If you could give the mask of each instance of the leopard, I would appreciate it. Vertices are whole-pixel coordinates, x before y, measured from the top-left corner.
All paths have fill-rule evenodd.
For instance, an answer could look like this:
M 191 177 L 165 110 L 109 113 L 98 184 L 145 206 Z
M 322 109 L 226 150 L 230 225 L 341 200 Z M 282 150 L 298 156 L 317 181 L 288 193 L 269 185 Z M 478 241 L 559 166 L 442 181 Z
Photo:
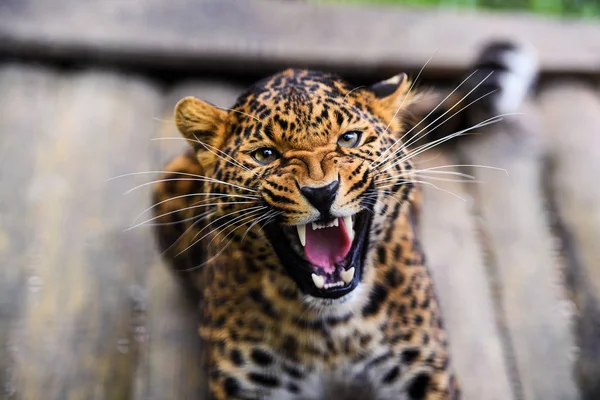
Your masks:
M 153 191 L 157 244 L 199 307 L 199 333 L 204 343 L 207 390 L 203 399 L 420 399 L 433 400 L 460 399 L 460 386 L 452 367 L 448 340 L 432 278 L 419 237 L 419 219 L 422 197 L 415 173 L 414 155 L 480 126 L 473 119 L 490 116 L 509 106 L 517 106 L 531 85 L 533 67 L 512 64 L 519 48 L 511 43 L 498 42 L 485 47 L 473 67 L 473 80 L 446 96 L 419 88 L 403 73 L 369 86 L 355 86 L 332 73 L 290 68 L 253 84 L 228 109 L 189 96 L 179 101 L 174 110 L 175 125 L 189 145 L 188 151 L 169 162 Z

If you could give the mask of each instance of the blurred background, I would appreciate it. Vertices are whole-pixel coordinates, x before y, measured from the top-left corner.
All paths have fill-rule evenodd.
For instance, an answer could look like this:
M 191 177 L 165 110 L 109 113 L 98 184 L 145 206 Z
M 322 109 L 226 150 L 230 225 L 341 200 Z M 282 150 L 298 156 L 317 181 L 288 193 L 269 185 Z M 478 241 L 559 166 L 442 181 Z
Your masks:
M 586 17 L 597 17 L 600 13 L 600 4 L 594 0 L 482 0 L 321 0 L 321 2 L 333 2 L 342 4 L 346 3 L 383 4 L 392 4 L 402 6 L 414 6 L 433 7 L 470 9 L 474 9 L 494 11 L 527 12 L 552 15 L 560 17 L 573 17 L 577 18 Z
M 174 0 L 2 0 L 0 6 L 0 398 L 13 399 L 193 399 L 203 384 L 195 309 L 184 297 L 156 251 L 150 221 L 132 230 L 127 228 L 149 219 L 149 184 L 166 161 L 186 148 L 172 124 L 172 107 L 182 97 L 191 94 L 227 108 L 247 84 L 285 67 L 307 67 L 337 72 L 358 86 L 406 71 L 414 77 L 429 60 L 420 78 L 420 86 L 451 89 L 464 78 L 480 48 L 496 38 L 525 44 L 537 57 L 542 72 L 520 115 L 497 125 L 488 133 L 424 155 L 421 166 L 455 165 L 451 170 L 474 174 L 482 184 L 440 181 L 438 188 L 426 187 L 422 234 L 449 333 L 454 365 L 467 399 L 600 399 L 600 90 L 600 2 L 596 0 L 350 0 L 346 1 Z M 484 165 L 507 169 L 506 173 L 466 165 Z

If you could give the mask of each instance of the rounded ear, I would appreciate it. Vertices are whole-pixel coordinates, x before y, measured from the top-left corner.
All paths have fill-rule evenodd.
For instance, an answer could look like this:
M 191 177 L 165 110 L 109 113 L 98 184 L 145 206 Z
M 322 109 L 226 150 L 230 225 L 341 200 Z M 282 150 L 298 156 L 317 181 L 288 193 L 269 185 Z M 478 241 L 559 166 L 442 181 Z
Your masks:
M 382 108 L 395 114 L 399 107 L 404 107 L 411 103 L 412 99 L 410 91 L 411 82 L 405 73 L 401 73 L 386 80 L 377 83 L 371 86 L 370 89 L 372 91 Z
M 193 97 L 185 97 L 176 104 L 174 114 L 175 123 L 182 136 L 186 138 L 188 142 L 196 151 L 199 161 L 207 172 L 215 160 L 215 148 L 218 149 L 224 144 L 226 137 L 226 133 L 225 124 L 228 113 L 206 102 Z

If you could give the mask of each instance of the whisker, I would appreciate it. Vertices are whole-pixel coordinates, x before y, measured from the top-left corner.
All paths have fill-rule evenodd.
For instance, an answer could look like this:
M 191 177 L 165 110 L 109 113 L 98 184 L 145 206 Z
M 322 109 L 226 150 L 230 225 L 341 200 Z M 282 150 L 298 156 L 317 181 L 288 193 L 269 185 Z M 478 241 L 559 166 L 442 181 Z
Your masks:
M 223 160 L 243 169 L 255 175 L 255 173 L 235 159 L 226 153 L 219 149 L 202 141 L 196 136 L 194 135 L 195 139 L 191 139 L 180 137 L 167 137 L 155 138 L 151 139 L 152 141 L 165 140 L 182 140 L 188 142 L 193 142 L 202 145 L 205 149 Z M 221 154 L 229 159 L 223 158 L 220 154 Z M 217 154 L 216 152 L 221 153 Z
M 157 170 L 155 171 L 145 171 L 129 173 L 124 174 L 113 177 L 106 180 L 107 182 L 125 177 L 141 175 L 146 174 L 173 174 L 185 176 L 189 176 L 201 178 L 203 178 L 206 176 L 194 174 L 175 171 Z
M 351 90 L 345 95 L 343 100 L 346 100 L 347 96 L 348 96 L 355 91 L 362 88 L 366 88 L 368 86 L 362 85 L 360 86 L 358 86 Z
M 383 179 L 379 179 L 375 180 L 375 183 L 379 183 L 394 180 L 398 178 L 416 175 L 421 175 L 425 177 L 429 174 L 450 175 L 457 176 L 468 179 L 475 179 L 474 176 L 459 172 L 451 171 L 437 171 L 415 170 L 411 170 L 400 174 L 388 177 Z
M 396 196 L 396 193 L 388 190 L 378 190 L 378 194 L 371 195 L 371 197 L 367 196 L 365 198 L 377 201 L 380 197 L 380 193 L 381 194 L 383 198 L 383 194 L 387 198 L 391 197 L 398 203 L 402 204 L 402 199 Z
M 414 180 L 410 182 L 413 183 L 417 183 L 431 186 L 437 190 L 450 194 L 455 197 L 465 202 L 467 202 L 467 200 L 460 196 L 454 193 L 447 190 L 441 188 L 430 182 L 422 181 L 418 180 Z M 399 183 L 395 183 L 395 184 L 384 185 L 379 188 L 392 187 L 398 185 L 399 185 Z
M 257 196 L 247 197 L 243 195 L 235 195 L 224 193 L 226 194 L 214 193 L 210 193 L 210 197 L 207 198 L 203 200 L 200 200 L 196 202 L 192 203 L 192 205 L 200 204 L 215 200 L 217 199 L 231 197 L 236 198 L 240 198 L 246 200 L 252 200 L 257 201 L 261 198 Z
M 268 219 L 277 211 L 273 210 L 270 210 L 262 216 L 261 216 L 254 222 L 248 227 L 242 236 L 240 243 L 244 240 L 247 235 L 252 228 L 261 221 L 264 220 Z
M 186 269 L 180 270 L 183 271 L 193 271 L 203 267 L 204 266 L 208 264 L 212 261 L 217 258 L 226 250 L 233 240 L 233 238 L 229 240 L 229 241 L 219 252 L 205 261 L 193 267 Z
M 266 222 L 260 227 L 259 232 L 263 230 L 262 229 L 270 223 L 276 219 L 274 218 L 276 218 L 284 212 L 282 211 L 280 211 L 274 214 L 266 220 Z
M 211 213 L 211 211 L 206 211 L 206 212 L 190 217 L 183 219 L 179 219 L 174 221 L 158 223 L 149 223 L 145 225 L 147 226 L 165 226 L 176 225 L 181 223 L 199 219 L 200 218 L 204 217 Z
M 443 143 L 447 141 L 463 135 L 467 132 L 493 124 L 502 121 L 502 116 L 505 114 L 500 114 L 502 115 L 495 116 L 468 128 L 462 130 L 425 144 L 418 147 L 390 165 L 382 170 L 382 172 L 387 170 L 392 167 L 396 165 L 414 157 Z
M 203 213 L 196 217 L 199 219 L 192 224 L 169 246 L 161 253 L 161 256 L 163 256 L 180 242 L 186 235 L 189 232 L 200 223 L 204 220 L 203 218 L 210 215 L 215 215 L 216 211 L 208 211 L 204 213 Z M 181 220 L 182 223 L 185 220 Z
M 478 72 L 476 71 L 478 70 L 474 71 L 468 76 L 452 91 L 431 111 L 418 123 L 414 126 L 401 137 L 397 140 L 389 147 L 381 155 L 390 150 L 399 143 L 418 126 L 424 121 L 432 114 L 451 96 L 469 79 Z M 382 164 L 386 162 L 386 160 L 393 156 L 398 150 L 394 150 L 391 154 L 387 156 L 373 168 L 378 168 Z M 374 163 L 382 156 L 380 155 L 377 159 L 370 163 L 369 165 L 370 169 Z
M 467 183 L 485 183 L 484 181 L 473 179 L 454 179 L 450 178 L 432 177 L 419 175 L 418 177 L 421 179 L 425 179 L 429 180 L 446 182 Z
M 190 181 L 207 182 L 228 185 L 239 189 L 248 191 L 256 193 L 258 191 L 251 189 L 247 188 L 234 184 L 207 177 L 200 178 L 168 178 L 151 181 L 137 186 L 123 193 L 126 195 L 132 192 L 145 186 L 163 182 L 174 181 Z
M 209 223 L 204 227 L 190 240 L 191 244 L 174 256 L 178 256 L 186 251 L 192 247 L 217 230 L 222 228 L 227 222 L 227 221 L 223 224 L 218 226 L 207 233 L 198 239 L 196 239 L 203 231 L 211 225 L 222 219 L 234 214 L 241 212 L 249 212 L 249 213 L 234 218 L 233 221 L 229 221 L 230 223 L 249 216 L 258 212 L 267 207 L 265 206 L 258 207 L 254 207 L 237 210 L 224 215 L 220 217 Z
M 192 205 L 195 205 L 218 198 L 227 197 L 231 197 L 247 199 L 251 200 L 254 199 L 261 199 L 257 196 L 245 195 L 225 194 L 219 193 L 204 192 L 202 193 L 189 193 L 187 194 L 169 198 L 156 203 L 146 209 L 136 216 L 132 222 L 134 223 L 143 215 L 154 208 L 158 206 L 167 202 L 183 198 L 192 197 L 206 196 L 211 195 L 215 195 L 213 197 L 193 203 Z
M 474 91 L 486 81 L 495 71 L 491 71 L 488 75 L 483 78 L 477 85 L 466 94 L 457 102 L 453 105 L 441 115 L 427 125 L 423 128 L 409 140 L 404 144 L 407 147 L 416 142 L 420 134 L 451 111 L 460 104 Z M 456 115 L 463 111 L 468 107 L 486 97 L 495 92 L 495 90 L 490 92 L 486 93 L 473 101 L 458 111 L 431 130 L 432 131 L 436 129 L 440 126 L 447 122 Z
M 435 119 L 410 138 L 403 146 L 394 151 L 387 159 L 388 161 L 392 155 L 399 153 L 403 147 L 406 148 L 418 140 L 419 136 L 428 128 L 442 118 L 456 107 L 491 76 L 495 71 L 491 71 L 488 75 L 483 78 L 478 84 L 441 115 Z M 494 92 L 489 92 L 470 103 L 465 107 L 464 107 L 435 127 L 432 131 L 447 122 L 456 115 L 463 111 L 471 105 Z M 430 112 L 427 116 L 405 134 L 401 137 L 403 138 L 412 131 L 432 113 Z M 383 164 L 379 163 L 376 167 L 377 169 Z M 467 79 L 471 76 L 478 71 L 474 71 Z M 389 167 L 383 169 L 384 172 Z M 459 87 L 463 84 L 461 83 Z
M 218 253 L 211 257 L 207 260 L 191 268 L 189 268 L 182 271 L 192 271 L 200 268 L 208 264 L 214 259 L 220 256 L 229 246 L 232 242 L 234 238 L 231 238 L 228 242 Z
M 257 175 L 247 167 L 242 164 L 237 160 L 232 157 L 226 153 L 215 147 L 201 141 L 194 135 L 197 141 L 209 151 L 218 157 L 224 160 L 224 161 L 232 163 L 232 164 L 241 168 L 245 170 L 255 176 Z M 218 152 L 219 154 L 215 153 L 214 151 Z M 222 156 L 218 155 L 220 154 L 224 155 Z M 228 158 L 226 158 L 222 157 L 224 156 Z
M 208 204 L 204 204 L 192 206 L 190 206 L 164 213 L 132 226 L 126 229 L 125 231 L 129 231 L 143 225 L 148 222 L 151 222 L 162 217 L 174 214 L 183 211 L 205 207 L 213 206 L 217 205 L 226 204 L 232 205 L 233 204 L 256 204 L 255 200 L 248 202 L 221 202 Z
M 256 219 L 247 229 L 241 239 L 240 242 L 242 242 L 251 228 L 261 221 L 269 217 L 270 217 L 270 213 L 276 212 L 274 210 L 270 210 L 265 214 L 257 218 L 254 216 L 251 217 Z M 248 221 L 241 224 L 240 224 L 229 232 L 222 240 L 221 238 L 221 242 L 238 229 L 250 221 Z
M 215 107 L 220 109 L 222 110 L 235 112 L 249 117 L 255 120 L 260 123 L 262 123 L 262 121 L 258 119 L 258 118 L 254 116 L 239 110 L 225 107 L 215 106 Z
M 209 245 L 222 233 L 227 229 L 233 225 L 237 225 L 232 228 L 229 233 L 221 239 L 220 244 L 228 237 L 240 227 L 244 225 L 257 217 L 258 216 L 254 214 L 256 214 L 263 210 L 258 210 L 253 213 L 244 215 L 243 215 L 231 221 L 224 226 L 221 226 L 217 229 L 221 229 L 221 231 L 215 235 L 209 243 Z
M 425 169 L 428 170 L 433 170 L 445 168 L 463 167 L 472 168 L 479 168 L 495 170 L 504 172 L 508 177 L 510 175 L 509 174 L 507 170 L 503 168 L 496 167 L 483 165 L 469 164 L 451 164 L 453 165 L 448 165 L 432 167 Z
M 437 53 L 437 50 L 426 62 L 421 69 L 414 80 L 409 88 L 408 93 L 413 89 L 420 76 L 426 67 L 429 63 L 434 57 Z M 408 96 L 407 94 L 403 100 L 400 106 L 396 111 L 393 117 L 386 127 L 384 134 L 388 131 L 391 124 L 404 104 L 405 101 Z M 387 149 L 379 156 L 373 161 L 369 165 L 369 167 L 381 157 L 398 142 L 395 142 L 391 147 Z

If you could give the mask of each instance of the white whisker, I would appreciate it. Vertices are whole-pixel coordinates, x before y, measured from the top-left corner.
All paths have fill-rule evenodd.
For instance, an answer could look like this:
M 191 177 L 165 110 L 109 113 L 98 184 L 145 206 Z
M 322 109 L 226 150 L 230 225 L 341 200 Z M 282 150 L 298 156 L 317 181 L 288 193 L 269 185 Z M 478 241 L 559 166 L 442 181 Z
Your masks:
M 406 148 L 418 140 L 419 136 L 428 128 L 436 122 L 442 118 L 456 107 L 474 91 L 488 79 L 495 71 L 491 71 L 488 75 L 483 78 L 477 85 L 466 94 L 457 102 L 453 105 L 441 115 L 435 119 L 414 135 L 403 145 L 405 149 Z M 453 117 L 462 111 L 469 106 L 480 100 L 493 92 L 491 92 L 482 96 L 474 101 L 451 116 L 434 128 L 435 129 L 447 122 Z M 403 138 L 413 130 L 431 114 L 431 112 L 404 135 L 401 137 Z M 398 153 L 402 148 L 401 146 L 400 148 L 394 151 L 387 159 L 388 160 L 394 155 Z M 379 163 L 375 168 L 379 168 L 383 163 Z M 391 167 L 389 166 L 385 168 L 384 167 L 383 172 Z M 472 75 L 478 71 L 474 71 L 467 79 Z M 461 83 L 459 87 L 463 84 Z
M 257 196 L 228 194 L 202 192 L 204 193 L 190 193 L 183 195 L 172 197 L 158 202 L 147 208 L 135 217 L 132 223 L 134 223 L 144 214 L 158 206 L 167 202 L 183 198 L 192 197 L 198 197 L 203 196 L 214 195 L 207 199 L 202 200 L 194 203 L 191 205 L 196 205 L 207 201 L 211 201 L 217 198 L 228 197 L 240 198 L 245 199 L 251 200 L 256 199 L 261 199 Z
M 194 135 L 195 139 L 191 139 L 180 137 L 167 137 L 155 138 L 151 139 L 152 141 L 167 140 L 182 140 L 188 142 L 193 142 L 202 145 L 205 149 L 221 159 L 245 170 L 255 175 L 249 168 L 240 163 L 240 162 L 221 150 L 202 141 L 198 137 Z M 227 156 L 227 159 L 223 158 Z M 219 155 L 222 154 L 223 156 Z
M 414 126 L 382 153 L 382 155 L 391 149 L 399 143 L 418 126 L 437 110 L 447 99 L 451 96 L 469 79 L 478 71 L 474 71 L 468 76 L 452 91 L 431 111 L 418 123 Z M 377 168 L 388 160 L 388 159 L 398 152 L 395 149 L 391 154 L 387 156 L 373 168 Z M 369 165 L 370 169 L 374 163 L 382 156 L 380 155 L 377 159 L 370 163 Z M 401 146 L 400 149 L 404 147 Z
M 419 137 L 419 135 L 436 122 L 442 118 L 460 104 L 474 91 L 488 79 L 495 71 L 491 71 L 488 75 L 483 78 L 477 85 L 466 94 L 457 102 L 453 105 L 441 115 L 431 122 L 426 126 L 422 129 L 409 140 L 405 144 L 405 146 L 409 146 L 413 143 L 416 142 Z M 432 131 L 447 122 L 453 117 L 458 114 L 471 105 L 486 97 L 494 92 L 494 91 L 485 94 L 476 99 L 439 124 L 435 128 L 430 131 Z
M 355 91 L 362 88 L 366 88 L 365 84 L 360 86 L 356 87 L 351 90 L 344 96 L 344 100 L 346 100 L 347 96 L 348 96 Z
M 185 238 L 186 234 L 192 230 L 195 226 L 203 221 L 203 217 L 210 216 L 208 215 L 213 215 L 217 212 L 213 211 L 207 211 L 207 212 L 200 214 L 194 218 L 199 218 L 195 222 L 190 225 L 176 240 L 161 253 L 161 256 L 163 256 L 175 246 L 184 238 Z M 182 222 L 185 221 L 185 220 L 181 220 L 178 222 Z
M 437 50 L 426 62 L 421 69 L 414 80 L 409 88 L 408 93 L 413 89 L 420 76 L 426 67 L 436 54 Z M 404 104 L 406 99 L 409 95 L 405 96 L 405 97 L 392 118 L 386 127 L 384 133 L 388 131 L 393 121 Z M 388 148 L 380 155 L 373 161 L 369 165 L 369 169 L 374 162 L 375 162 L 397 143 L 396 141 L 393 145 Z
M 225 107 L 215 106 L 215 107 L 220 109 L 222 110 L 235 112 L 249 117 L 255 120 L 260 123 L 262 123 L 262 121 L 258 119 L 258 118 L 254 116 L 239 110 Z
M 190 240 L 191 244 L 176 255 L 178 256 L 186 251 L 190 248 L 198 243 L 211 234 L 217 230 L 222 228 L 224 225 L 218 226 L 207 233 L 198 239 L 196 239 L 205 229 L 222 219 L 234 214 L 241 212 L 249 212 L 241 216 L 235 217 L 233 221 L 229 221 L 230 223 L 249 216 L 261 211 L 262 210 L 268 207 L 264 206 L 246 208 L 234 211 L 226 214 L 214 220 L 209 223 L 199 231 L 198 231 L 194 237 Z
M 129 173 L 124 174 L 113 177 L 106 180 L 107 182 L 125 177 L 141 175 L 146 174 L 170 174 L 168 175 L 174 174 L 178 175 L 195 177 L 200 178 L 205 178 L 205 176 L 201 175 L 194 174 L 175 171 L 157 170 L 153 171 L 145 171 Z
M 387 167 L 382 170 L 382 172 L 387 170 L 392 167 L 416 156 L 447 141 L 463 135 L 467 132 L 493 124 L 502 121 L 502 115 L 499 115 L 488 119 L 475 125 L 470 127 L 454 133 L 433 141 L 420 146 L 408 153 L 403 157 L 397 160 Z
M 441 188 L 430 182 L 423 181 L 417 180 L 412 180 L 414 181 L 410 181 L 410 183 L 417 183 L 426 185 L 431 186 L 437 190 L 443 192 L 450 194 L 455 197 L 465 202 L 467 202 L 467 200 L 460 196 L 454 193 L 447 190 Z M 396 186 L 404 183 L 393 183 L 395 184 L 391 184 L 380 186 L 380 188 L 383 188 Z
M 168 178 L 151 181 L 137 186 L 123 193 L 126 195 L 132 192 L 145 186 L 163 182 L 174 181 L 190 181 L 207 182 L 228 185 L 239 189 L 248 191 L 256 193 L 258 191 L 251 189 L 247 188 L 234 184 L 207 177 L 200 178 Z
M 243 202 L 221 202 L 191 206 L 186 207 L 168 212 L 154 217 L 147 220 L 139 223 L 128 228 L 124 231 L 129 231 L 145 224 L 169 215 L 183 211 L 205 207 L 229 204 L 227 205 L 240 204 L 256 204 L 255 200 L 247 202 L 245 201 Z
M 503 168 L 496 167 L 483 165 L 469 164 L 451 164 L 453 165 L 448 165 L 432 167 L 425 169 L 428 170 L 433 170 L 445 168 L 463 167 L 472 168 L 479 168 L 495 170 L 504 172 L 508 177 L 510 175 L 509 174 L 507 170 Z

